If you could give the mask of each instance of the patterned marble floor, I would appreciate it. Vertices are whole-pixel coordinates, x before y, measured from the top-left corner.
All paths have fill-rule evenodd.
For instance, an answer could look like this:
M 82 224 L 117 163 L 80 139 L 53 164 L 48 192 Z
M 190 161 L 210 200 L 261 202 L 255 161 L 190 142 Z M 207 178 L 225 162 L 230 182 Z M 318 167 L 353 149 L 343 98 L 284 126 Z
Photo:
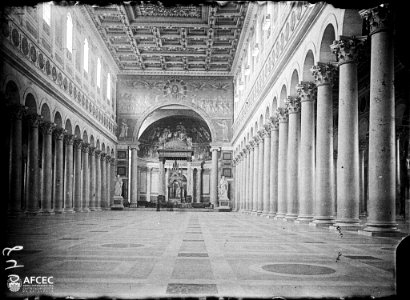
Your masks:
M 331 231 L 327 229 L 279 221 L 237 213 L 146 211 L 106 211 L 100 212 L 56 215 L 52 216 L 20 217 L 10 218 L 8 224 L 8 246 L 22 245 L 24 250 L 13 253 L 15 259 L 25 267 L 18 271 L 21 276 L 54 276 L 54 286 L 49 292 L 51 296 L 98 297 L 102 296 L 126 298 L 170 297 L 175 296 L 264 297 L 280 296 L 287 297 L 331 297 L 371 295 L 377 297 L 394 295 L 394 251 L 401 238 L 387 238 L 362 236 L 355 233 Z

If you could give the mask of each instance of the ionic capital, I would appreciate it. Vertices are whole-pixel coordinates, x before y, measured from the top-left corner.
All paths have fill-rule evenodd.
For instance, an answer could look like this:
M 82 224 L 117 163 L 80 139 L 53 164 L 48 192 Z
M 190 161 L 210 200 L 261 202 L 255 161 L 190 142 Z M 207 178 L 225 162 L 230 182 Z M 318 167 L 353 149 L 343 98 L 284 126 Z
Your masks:
M 75 136 L 71 134 L 65 134 L 64 139 L 64 143 L 67 145 L 73 145 Z
M 82 144 L 83 140 L 82 142 L 82 139 L 78 138 L 75 138 L 74 141 L 74 148 L 78 150 L 81 150 Z
M 27 111 L 28 108 L 26 106 L 19 104 L 15 104 L 17 105 L 12 105 L 7 109 L 9 109 L 10 117 L 13 120 L 22 120 L 22 118 L 26 115 Z
M 41 130 L 44 135 L 51 135 L 53 132 L 56 126 L 56 124 L 52 122 L 46 121 L 42 121 L 40 124 L 40 126 Z
M 387 31 L 393 28 L 392 16 L 392 12 L 389 3 L 385 3 L 373 8 L 359 11 L 359 13 L 364 20 L 365 18 L 369 30 L 371 35 L 380 31 Z
M 277 117 L 279 121 L 279 123 L 287 123 L 288 121 L 288 111 L 287 107 L 278 107 L 275 113 L 276 113 Z
M 297 91 L 298 95 L 300 98 L 301 102 L 315 101 L 316 99 L 317 92 L 317 88 L 315 83 L 306 81 L 299 82 L 301 83 L 297 85 Z
M 88 143 L 82 143 L 82 152 L 85 153 L 89 153 L 90 148 L 90 144 Z
M 300 102 L 301 102 L 299 97 L 295 96 L 288 96 L 285 102 L 285 104 L 288 110 L 288 114 L 294 114 L 300 112 Z
M 346 63 L 352 63 L 357 62 L 363 48 L 365 37 L 351 37 L 341 36 L 339 40 L 335 40 L 330 47 L 333 53 L 337 56 L 339 65 Z
M 329 63 L 327 64 L 319 62 L 311 68 L 312 74 L 315 79 L 316 82 L 315 82 L 317 86 L 324 85 L 331 85 L 333 84 L 333 80 L 336 70 L 335 66 Z
M 29 122 L 31 127 L 39 127 L 40 124 L 43 118 L 41 115 L 35 114 L 29 114 L 27 117 L 27 118 Z

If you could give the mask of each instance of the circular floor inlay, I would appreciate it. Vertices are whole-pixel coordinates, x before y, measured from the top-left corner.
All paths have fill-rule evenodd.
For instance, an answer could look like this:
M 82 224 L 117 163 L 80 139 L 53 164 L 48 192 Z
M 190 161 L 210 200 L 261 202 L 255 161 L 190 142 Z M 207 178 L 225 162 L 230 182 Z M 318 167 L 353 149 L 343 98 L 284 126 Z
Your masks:
M 134 244 L 118 243 L 114 243 L 112 244 L 105 244 L 101 245 L 102 247 L 117 248 L 133 248 L 142 247 L 145 245 L 141 244 Z
M 331 274 L 336 272 L 334 269 L 326 267 L 313 265 L 303 264 L 268 264 L 261 267 L 266 271 L 276 273 L 286 274 L 293 275 L 320 275 Z

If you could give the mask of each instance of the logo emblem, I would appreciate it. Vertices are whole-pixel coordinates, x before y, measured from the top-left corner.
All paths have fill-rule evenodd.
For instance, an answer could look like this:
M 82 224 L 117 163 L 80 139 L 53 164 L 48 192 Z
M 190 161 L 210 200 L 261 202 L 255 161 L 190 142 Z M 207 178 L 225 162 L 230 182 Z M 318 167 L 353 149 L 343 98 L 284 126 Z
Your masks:
M 12 275 L 8 275 L 7 286 L 11 292 L 17 292 L 21 289 L 22 283 L 22 282 L 19 276 L 18 275 L 10 274 Z

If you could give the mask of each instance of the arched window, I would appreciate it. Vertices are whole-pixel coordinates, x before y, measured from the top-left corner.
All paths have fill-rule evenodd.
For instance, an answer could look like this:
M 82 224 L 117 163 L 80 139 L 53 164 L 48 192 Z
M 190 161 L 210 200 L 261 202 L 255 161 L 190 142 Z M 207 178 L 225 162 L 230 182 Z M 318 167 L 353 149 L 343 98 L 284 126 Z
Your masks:
M 51 23 L 51 2 L 44 2 L 43 5 L 43 19 L 49 26 Z
M 99 57 L 97 60 L 97 74 L 96 78 L 97 82 L 97 87 L 100 88 L 101 84 L 101 62 Z
M 84 64 L 83 66 L 85 71 L 88 72 L 88 54 L 89 50 L 88 41 L 86 38 L 84 41 Z
M 67 48 L 70 53 L 72 53 L 72 41 L 73 37 L 72 36 L 73 28 L 73 24 L 72 19 L 70 13 L 67 14 L 67 19 L 66 44 Z
M 107 78 L 107 99 L 110 100 L 111 100 L 111 78 L 110 73 L 108 73 Z

